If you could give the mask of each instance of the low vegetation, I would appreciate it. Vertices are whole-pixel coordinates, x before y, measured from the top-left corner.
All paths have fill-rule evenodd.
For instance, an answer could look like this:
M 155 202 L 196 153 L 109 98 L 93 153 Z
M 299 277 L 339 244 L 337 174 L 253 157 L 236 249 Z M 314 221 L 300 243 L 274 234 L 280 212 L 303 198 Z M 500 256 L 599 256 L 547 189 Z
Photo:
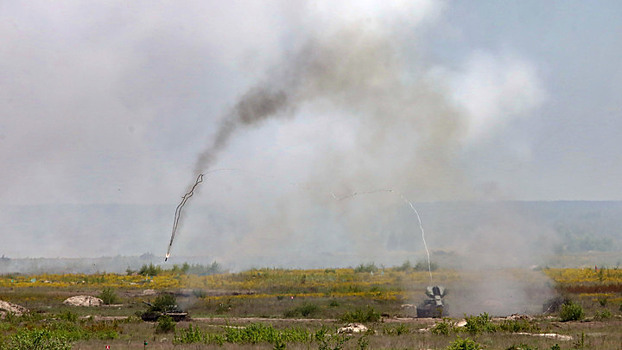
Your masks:
M 153 349 L 225 348 L 304 349 L 463 349 L 520 350 L 619 349 L 622 339 L 619 330 L 622 323 L 622 285 L 617 269 L 543 269 L 554 282 L 550 285 L 559 292 L 559 307 L 546 317 L 497 319 L 490 314 L 460 315 L 431 321 L 410 318 L 402 305 L 423 299 L 425 286 L 430 282 L 428 272 L 406 262 L 399 267 L 388 268 L 369 263 L 346 269 L 290 270 L 278 269 L 254 269 L 237 273 L 213 273 L 219 265 L 197 266 L 186 264 L 165 270 L 156 266 L 145 265 L 143 276 L 138 270 L 130 274 L 58 275 L 53 274 L 0 276 L 0 299 L 24 306 L 32 311 L 21 316 L 10 314 L 0 321 L 0 350 L 31 349 L 88 349 L 95 348 L 131 349 L 142 348 L 146 340 Z M 66 306 L 61 302 L 73 293 L 100 297 L 107 306 L 95 308 Z M 450 289 L 461 286 L 460 272 L 438 268 L 434 273 L 435 280 L 440 281 Z M 362 323 L 370 329 L 366 332 L 350 335 L 338 333 L 338 328 L 349 323 Z M 177 322 L 162 313 L 177 310 L 180 304 L 190 312 L 191 320 Z M 573 337 L 571 341 L 523 335 L 541 333 L 557 333 Z M 159 313 L 155 322 L 144 322 L 138 316 L 145 312 Z M 597 290 L 600 285 L 605 291 L 585 291 L 587 287 Z M 519 276 L 523 276 L 520 271 L 511 271 Z

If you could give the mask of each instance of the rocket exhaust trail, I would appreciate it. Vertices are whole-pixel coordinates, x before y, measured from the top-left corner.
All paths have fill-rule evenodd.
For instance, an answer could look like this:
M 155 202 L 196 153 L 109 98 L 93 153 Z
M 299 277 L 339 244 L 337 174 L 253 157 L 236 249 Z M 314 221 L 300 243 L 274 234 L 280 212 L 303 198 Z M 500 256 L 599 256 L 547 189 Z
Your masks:
M 376 190 L 362 192 L 354 192 L 350 194 L 341 197 L 337 197 L 334 193 L 330 193 L 335 200 L 339 201 L 347 199 L 352 198 L 359 195 L 372 194 L 382 192 L 389 192 L 396 193 L 407 204 L 416 215 L 421 233 L 422 240 L 423 242 L 427 257 L 428 270 L 431 284 L 433 284 L 433 280 L 431 270 L 431 263 L 429 250 L 425 238 L 425 232 L 423 227 L 421 218 L 418 212 L 410 200 L 404 196 L 401 192 L 390 189 L 380 189 Z
M 427 244 L 425 238 L 425 233 L 419 213 L 413 205 L 411 201 L 407 199 L 404 195 L 398 192 L 398 194 L 404 201 L 408 203 L 410 207 L 416 215 L 418 221 L 422 239 L 427 256 L 428 270 L 431 284 L 433 284 L 433 280 L 431 270 L 431 266 L 430 255 Z
M 195 188 L 203 181 L 203 174 L 199 174 L 194 184 L 189 191 L 182 198 L 182 200 L 177 207 L 175 213 L 172 231 L 171 237 L 165 258 L 165 263 L 170 256 L 170 253 L 172 246 L 176 233 L 181 215 L 181 213 L 185 205 L 188 200 L 194 193 Z

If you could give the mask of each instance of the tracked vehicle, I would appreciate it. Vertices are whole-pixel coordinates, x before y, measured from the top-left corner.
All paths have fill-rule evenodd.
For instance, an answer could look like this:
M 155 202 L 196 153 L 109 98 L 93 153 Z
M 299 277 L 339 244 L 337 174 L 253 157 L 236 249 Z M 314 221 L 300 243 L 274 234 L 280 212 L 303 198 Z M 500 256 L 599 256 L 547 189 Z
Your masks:
M 171 317 L 175 322 L 183 321 L 188 319 L 188 313 L 183 311 L 176 305 L 171 305 L 164 307 L 159 307 L 150 303 L 143 301 L 143 303 L 149 306 L 149 309 L 141 314 L 141 319 L 144 321 L 154 322 L 158 320 L 162 316 L 166 315 Z
M 432 317 L 438 318 L 443 317 L 448 315 L 447 309 L 445 304 L 443 298 L 446 294 L 446 289 L 442 286 L 428 286 L 426 289 L 426 295 L 429 299 L 424 300 L 424 302 L 417 306 L 417 317 L 421 318 Z

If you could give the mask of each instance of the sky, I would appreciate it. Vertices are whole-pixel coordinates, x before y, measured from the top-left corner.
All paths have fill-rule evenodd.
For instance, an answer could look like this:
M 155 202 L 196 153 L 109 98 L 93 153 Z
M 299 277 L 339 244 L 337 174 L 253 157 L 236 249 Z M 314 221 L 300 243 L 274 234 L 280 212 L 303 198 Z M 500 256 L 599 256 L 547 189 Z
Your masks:
M 200 170 L 208 175 L 193 203 L 219 209 L 224 227 L 236 217 L 245 217 L 235 230 L 260 231 L 280 227 L 286 233 L 322 218 L 342 216 L 345 209 L 326 206 L 327 193 L 336 197 L 382 188 L 395 190 L 414 202 L 481 200 L 622 200 L 622 158 L 618 130 L 622 130 L 622 103 L 617 94 L 622 90 L 622 4 L 615 1 L 370 1 L 274 1 L 267 2 L 239 1 L 0 1 L 0 206 L 125 205 L 160 205 L 170 208 L 170 217 L 148 228 L 167 241 L 175 207 Z M 206 213 L 188 212 L 205 220 L 188 223 L 187 227 L 210 231 Z M 5 213 L 3 237 L 23 228 Z M 367 203 L 347 210 L 362 217 L 371 210 Z M 79 222 L 106 221 L 106 216 L 81 217 Z M 255 246 L 256 234 L 243 236 L 245 246 Z M 70 255 L 96 254 L 77 245 Z M 334 230 L 355 230 L 370 223 L 354 220 L 358 224 Z M 34 255 L 36 250 L 12 249 L 14 255 Z M 45 220 L 35 231 L 45 232 Z M 64 254 L 59 246 L 50 255 Z M 208 153 L 210 162 L 200 160 Z M 267 106 L 266 101 L 283 103 Z

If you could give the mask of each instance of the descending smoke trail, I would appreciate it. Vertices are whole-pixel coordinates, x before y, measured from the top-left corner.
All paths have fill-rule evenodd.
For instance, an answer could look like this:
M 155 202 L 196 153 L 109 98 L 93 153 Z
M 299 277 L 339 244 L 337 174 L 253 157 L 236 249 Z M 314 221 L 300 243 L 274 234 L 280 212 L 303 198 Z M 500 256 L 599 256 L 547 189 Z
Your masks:
M 398 192 L 399 196 L 406 202 L 407 202 L 416 215 L 419 225 L 421 233 L 422 239 L 427 256 L 428 270 L 431 284 L 433 284 L 433 280 L 431 270 L 430 254 L 428 248 L 425 238 L 425 233 L 419 213 L 413 205 L 411 201 L 406 198 L 403 194 Z
M 361 195 L 372 194 L 382 192 L 387 192 L 396 193 L 411 209 L 416 215 L 421 233 L 422 240 L 423 242 L 427 257 L 428 270 L 431 284 L 433 284 L 433 279 L 431 271 L 431 262 L 429 250 L 426 241 L 425 237 L 425 233 L 422 222 L 421 218 L 418 212 L 411 201 L 400 192 L 392 189 L 380 189 L 376 190 L 362 192 L 355 192 L 341 197 L 337 197 L 332 191 L 330 194 L 335 200 L 339 201 L 355 197 Z
M 360 195 L 370 194 L 382 192 L 392 192 L 392 190 L 390 189 L 377 189 L 379 190 L 375 190 L 363 192 L 354 192 L 350 194 L 340 197 L 336 197 L 336 195 L 335 194 L 331 192 L 331 196 L 335 199 L 339 201 L 350 198 Z
M 167 261 L 170 255 L 171 248 L 175 237 L 181 215 L 183 209 L 185 205 L 188 200 L 194 193 L 195 188 L 203 181 L 203 174 L 199 174 L 194 184 L 191 188 L 182 198 L 182 200 L 177 207 L 175 213 L 172 231 L 171 237 L 165 258 L 165 261 Z
M 295 115 L 297 110 L 312 106 L 356 115 L 363 125 L 373 126 L 362 130 L 357 136 L 363 139 L 386 140 L 392 128 L 399 128 L 397 135 L 408 135 L 409 143 L 413 137 L 401 127 L 406 126 L 416 134 L 415 138 L 421 146 L 422 169 L 427 170 L 420 175 L 455 174 L 455 171 L 441 171 L 452 164 L 448 157 L 458 135 L 459 118 L 445 100 L 444 96 L 428 86 L 424 79 L 403 79 L 405 65 L 400 53 L 396 48 L 397 42 L 387 32 L 371 27 L 366 30 L 350 25 L 335 29 L 330 35 L 314 33 L 299 46 L 295 46 L 267 74 L 265 79 L 259 81 L 239 97 L 229 110 L 225 112 L 206 148 L 199 155 L 194 166 L 194 174 L 204 173 L 212 167 L 221 153 L 240 129 L 246 127 L 257 127 L 266 121 Z M 434 151 L 434 157 L 425 157 L 430 150 Z M 380 143 L 376 149 L 387 151 Z M 426 176 L 426 180 L 432 178 L 438 176 Z M 407 171 L 392 171 L 396 174 Z
M 195 183 L 191 190 L 183 196 L 182 202 L 178 206 L 175 213 L 174 223 L 171 238 L 165 259 L 167 261 L 176 232 L 181 215 L 181 211 L 189 198 L 191 197 L 195 188 L 203 180 L 203 174 L 212 164 L 216 159 L 217 154 L 226 147 L 231 137 L 237 128 L 241 125 L 253 125 L 278 114 L 289 107 L 288 97 L 283 91 L 278 91 L 268 86 L 259 86 L 249 90 L 237 103 L 222 122 L 217 130 L 214 140 L 210 146 L 200 154 L 196 162 L 195 169 L 195 173 L 199 174 Z

